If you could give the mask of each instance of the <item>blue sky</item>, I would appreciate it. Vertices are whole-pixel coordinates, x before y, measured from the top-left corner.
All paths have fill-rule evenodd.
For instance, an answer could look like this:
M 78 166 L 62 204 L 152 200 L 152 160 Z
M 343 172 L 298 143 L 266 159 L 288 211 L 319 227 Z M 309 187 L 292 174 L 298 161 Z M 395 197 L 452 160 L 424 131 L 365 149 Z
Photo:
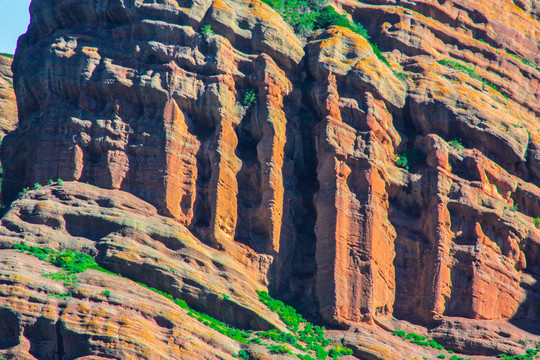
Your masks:
M 30 0 L 0 0 L 0 53 L 6 53 L 13 54 L 15 50 L 18 37 L 26 32 L 30 20 L 29 11 Z

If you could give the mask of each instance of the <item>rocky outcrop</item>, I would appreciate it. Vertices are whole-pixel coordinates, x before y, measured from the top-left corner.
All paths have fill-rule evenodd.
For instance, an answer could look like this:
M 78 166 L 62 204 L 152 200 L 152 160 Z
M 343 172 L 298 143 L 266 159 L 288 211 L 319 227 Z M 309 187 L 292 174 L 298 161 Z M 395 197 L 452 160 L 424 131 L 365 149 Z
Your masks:
M 92 253 L 103 265 L 127 276 L 148 271 L 151 283 L 235 325 L 261 328 L 277 323 L 251 303 L 255 289 L 266 288 L 316 320 L 344 328 L 363 322 L 389 329 L 398 325 L 380 325 L 394 317 L 423 324 L 450 347 L 465 353 L 491 355 L 498 351 L 481 339 L 487 335 L 492 343 L 504 343 L 506 331 L 465 332 L 467 340 L 453 329 L 479 322 L 511 322 L 525 330 L 539 334 L 540 231 L 536 219 L 540 218 L 540 57 L 538 7 L 520 2 L 467 0 L 393 2 L 336 0 L 332 5 L 366 28 L 371 41 L 347 28 L 333 26 L 298 37 L 275 11 L 260 1 L 204 1 L 187 4 L 175 1 L 112 1 L 107 3 L 37 0 L 31 5 L 32 23 L 20 42 L 13 68 L 21 125 L 4 139 L 1 156 L 6 170 L 1 199 L 10 203 L 24 187 L 58 178 L 97 186 L 97 191 L 71 182 L 66 188 L 43 189 L 20 201 L 2 220 L 6 247 L 24 237 L 39 244 L 46 228 L 46 242 Z M 214 285 L 217 276 L 238 277 L 239 307 L 215 295 L 228 290 Z M 173 252 L 184 251 L 197 262 L 178 268 Z M 130 224 L 116 217 L 119 210 L 144 217 Z M 158 267 L 156 248 L 170 256 Z M 54 210 L 43 214 L 39 204 L 50 204 Z M 161 227 L 178 229 L 175 235 L 161 233 Z M 359 346 L 355 356 L 365 356 L 365 347 Z M 223 265 L 210 264 L 214 258 L 223 259 Z M 192 276 L 200 280 L 195 288 L 190 285 Z M 135 224 L 153 224 L 140 230 Z
M 154 207 L 130 194 L 79 183 L 63 183 L 44 187 L 29 192 L 13 203 L 1 220 L 0 231 L 0 298 L 0 350 L 18 359 L 30 359 L 34 356 L 43 359 L 77 358 L 89 355 L 118 358 L 185 359 L 230 359 L 240 349 L 239 344 L 222 334 L 204 326 L 171 301 L 140 285 L 146 285 L 183 300 L 193 309 L 204 312 L 242 329 L 266 330 L 280 325 L 279 319 L 260 302 L 255 291 L 265 289 L 263 280 L 250 275 L 249 268 L 265 268 L 266 257 L 246 256 L 243 264 L 203 244 L 180 225 L 170 219 L 158 215 Z M 60 250 L 82 251 L 93 256 L 110 274 L 90 270 L 78 275 L 74 285 L 55 281 L 46 275 L 58 273 L 59 269 L 30 255 L 17 253 L 12 246 L 23 242 L 28 245 Z
M 13 75 L 11 71 L 12 58 L 7 56 L 0 55 L 0 139 L 4 137 L 6 133 L 12 131 L 15 127 L 17 123 L 17 107 L 14 90 L 13 89 Z

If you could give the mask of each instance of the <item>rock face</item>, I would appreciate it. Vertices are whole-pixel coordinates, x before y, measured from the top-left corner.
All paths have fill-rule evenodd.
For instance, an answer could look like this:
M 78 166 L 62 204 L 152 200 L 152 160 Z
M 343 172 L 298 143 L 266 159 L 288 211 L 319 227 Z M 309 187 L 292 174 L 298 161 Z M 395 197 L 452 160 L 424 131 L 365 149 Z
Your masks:
M 264 258 L 242 264 L 200 242 L 183 227 L 170 219 L 158 215 L 154 207 L 127 193 L 102 189 L 86 184 L 66 183 L 61 186 L 46 186 L 25 195 L 14 203 L 1 221 L 0 234 L 0 325 L 0 351 L 8 349 L 8 354 L 18 359 L 72 359 L 91 355 L 123 359 L 134 358 L 167 359 L 232 359 L 232 354 L 238 352 L 239 344 L 216 331 L 207 329 L 168 300 L 134 282 L 138 282 L 183 299 L 194 309 L 216 316 L 230 324 L 246 329 L 268 329 L 280 324 L 277 317 L 258 301 L 255 291 L 265 289 L 259 279 L 246 276 L 246 270 L 256 262 L 259 267 L 264 267 Z M 34 256 L 18 253 L 10 248 L 23 241 L 32 246 L 43 246 L 56 250 L 68 249 L 90 253 L 100 264 L 123 278 L 91 270 L 80 274 L 75 288 L 43 276 L 60 271 L 52 265 L 38 260 Z M 68 300 L 50 295 L 66 294 L 69 290 L 72 295 Z
M 13 88 L 13 75 L 11 70 L 12 58 L 6 56 L 0 55 L 0 139 L 4 137 L 6 133 L 12 131 L 16 126 L 18 120 L 17 117 L 17 107 L 15 95 Z
M 152 239 L 173 251 L 183 249 L 207 265 L 216 257 L 231 265 L 202 267 L 238 277 L 242 309 L 215 299 L 203 306 L 200 299 L 227 290 L 210 286 L 214 275 L 204 276 L 196 290 L 184 284 L 194 274 L 171 276 L 167 267 L 155 271 L 155 284 L 236 325 L 263 328 L 275 322 L 252 305 L 253 290 L 263 288 L 332 326 L 349 326 L 362 322 L 380 324 L 392 317 L 422 323 L 462 352 L 491 355 L 495 350 L 480 341 L 467 348 L 476 334 L 460 339 L 452 328 L 473 326 L 473 320 L 511 322 L 538 335 L 540 320 L 540 232 L 534 219 L 540 218 L 540 8 L 537 3 L 469 0 L 423 1 L 334 1 L 333 6 L 363 25 L 388 61 L 364 37 L 336 25 L 298 38 L 276 12 L 260 1 L 108 1 L 34 0 L 31 7 L 32 21 L 28 33 L 21 38 L 13 67 L 21 121 L 18 128 L 5 137 L 1 155 L 5 170 L 1 199 L 10 203 L 24 187 L 56 178 L 90 184 L 105 190 L 109 199 L 130 197 L 134 211 L 152 224 L 144 229 L 109 218 L 106 208 L 125 210 L 123 199 L 102 201 L 97 194 L 80 200 L 94 205 L 99 219 L 81 210 L 57 210 L 43 216 L 38 204 L 59 204 L 77 197 L 77 184 L 69 184 L 69 196 L 58 189 L 44 195 L 37 194 L 7 214 L 2 221 L 6 247 L 23 238 L 89 252 L 121 274 L 139 273 L 153 250 L 140 247 Z M 164 222 L 180 234 L 161 235 L 156 230 Z M 179 237 L 199 239 L 179 245 Z M 494 340 L 506 332 L 489 331 Z M 207 248 L 201 256 L 194 244 Z M 105 244 L 122 243 L 123 250 Z

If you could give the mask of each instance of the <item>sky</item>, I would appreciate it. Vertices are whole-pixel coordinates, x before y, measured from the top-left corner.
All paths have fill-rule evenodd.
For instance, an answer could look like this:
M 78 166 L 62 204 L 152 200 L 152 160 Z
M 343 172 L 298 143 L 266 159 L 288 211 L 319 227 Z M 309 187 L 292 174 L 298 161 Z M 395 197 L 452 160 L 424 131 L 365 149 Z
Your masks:
M 26 32 L 30 19 L 29 10 L 30 0 L 0 0 L 0 53 L 4 53 L 13 54 L 15 51 L 17 40 L 19 36 Z

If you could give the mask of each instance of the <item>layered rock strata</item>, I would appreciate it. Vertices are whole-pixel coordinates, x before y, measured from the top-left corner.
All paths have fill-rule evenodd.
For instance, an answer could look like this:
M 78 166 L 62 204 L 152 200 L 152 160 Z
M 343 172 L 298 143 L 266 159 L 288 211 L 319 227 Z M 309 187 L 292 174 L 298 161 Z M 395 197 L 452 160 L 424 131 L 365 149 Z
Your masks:
M 333 26 L 298 38 L 276 12 L 260 1 L 113 1 L 109 3 L 37 0 L 32 3 L 32 25 L 20 41 L 14 68 L 21 123 L 3 142 L 2 159 L 7 173 L 1 192 L 5 202 L 12 201 L 23 187 L 57 178 L 90 183 L 101 188 L 125 191 L 153 205 L 160 216 L 166 216 L 220 254 L 244 265 L 258 285 L 330 324 L 344 326 L 364 321 L 380 322 L 392 316 L 431 325 L 457 318 L 512 321 L 533 332 L 539 320 L 540 232 L 534 219 L 540 218 L 540 86 L 540 27 L 538 5 L 500 1 L 493 4 L 477 0 L 391 2 L 387 1 L 337 1 L 332 5 L 366 27 L 372 42 L 345 28 Z M 105 227 L 98 239 L 114 236 L 116 228 Z M 93 238 L 85 227 L 73 236 Z

